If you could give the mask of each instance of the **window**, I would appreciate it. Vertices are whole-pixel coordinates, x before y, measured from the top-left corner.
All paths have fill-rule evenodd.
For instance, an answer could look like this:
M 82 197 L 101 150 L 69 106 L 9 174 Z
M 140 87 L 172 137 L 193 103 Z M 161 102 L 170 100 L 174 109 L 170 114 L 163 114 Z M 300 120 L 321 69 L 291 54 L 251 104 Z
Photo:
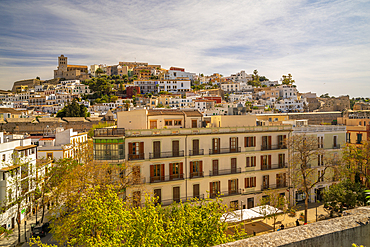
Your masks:
M 278 148 L 281 149 L 285 149 L 286 147 L 286 135 L 278 135 Z
M 150 180 L 151 184 L 153 182 L 160 181 L 164 181 L 165 178 L 164 173 L 164 164 L 155 164 L 150 166 Z
M 279 154 L 278 158 L 279 156 L 279 162 L 278 160 L 279 163 L 278 164 L 279 168 L 284 168 L 285 166 L 285 154 Z
M 253 157 L 246 157 L 246 167 L 255 167 L 256 165 L 256 156 L 251 156 Z
M 235 158 L 231 158 L 231 173 L 237 173 L 237 159 Z
M 182 179 L 183 177 L 183 164 L 182 162 L 180 163 L 171 163 L 169 164 L 169 168 L 170 180 L 177 179 Z
M 323 154 L 319 154 L 318 157 L 318 166 L 323 166 L 324 165 Z
M 172 156 L 175 157 L 179 157 L 180 155 L 179 145 L 179 141 L 177 140 L 173 140 L 172 143 Z
M 320 171 L 319 169 L 318 174 L 318 182 L 324 182 L 324 171 Z
M 256 177 L 248 177 L 250 178 L 245 178 L 245 188 L 251 188 L 256 187 Z
M 214 154 L 218 154 L 220 151 L 220 138 L 213 138 L 212 141 L 212 153 Z
M 199 184 L 193 184 L 193 198 L 200 198 L 200 191 Z
M 229 144 L 230 148 L 230 152 L 237 152 L 238 150 L 238 137 L 230 137 Z
M 268 189 L 269 187 L 269 175 L 264 175 L 263 177 L 263 181 L 262 185 L 263 189 Z
M 244 141 L 245 147 L 255 147 L 256 145 L 256 137 L 245 137 Z
M 180 187 L 176 186 L 178 187 L 173 187 L 173 201 L 178 203 L 179 201 L 180 203 Z
M 160 141 L 153 141 L 153 157 L 156 158 L 160 158 L 161 154 Z
M 128 144 L 129 148 L 128 152 L 129 154 L 129 160 L 142 159 L 144 159 L 144 142 L 133 142 Z
M 197 120 L 192 120 L 192 128 L 197 128 Z
M 218 160 L 212 160 L 212 174 L 213 176 L 217 176 L 219 172 L 219 164 Z
M 192 142 L 193 146 L 192 155 L 199 155 L 199 140 L 197 139 L 193 139 Z
M 337 148 L 338 146 L 338 136 L 333 136 L 333 148 Z
M 161 202 L 161 189 L 154 189 L 154 197 L 156 204 L 160 204 Z
M 177 126 L 181 125 L 182 121 L 180 120 L 174 120 L 174 125 Z
M 53 153 L 47 153 L 47 159 L 53 159 Z
M 276 174 L 276 182 L 277 188 L 281 188 L 286 187 L 286 173 L 279 173 L 281 174 Z
M 151 120 L 150 123 L 150 129 L 157 129 L 157 120 Z
M 362 140 L 362 134 L 359 134 L 358 132 L 357 137 L 356 144 L 361 144 Z
M 191 161 L 190 164 L 190 178 L 195 177 L 202 177 L 203 175 L 202 165 L 202 161 Z
M 323 148 L 324 147 L 324 143 L 323 136 L 319 136 L 321 137 L 318 137 L 318 148 Z
M 217 182 L 210 182 L 210 198 L 213 198 L 217 196 L 220 192 L 220 181 L 215 181 Z
M 349 143 L 351 142 L 351 133 L 346 133 L 346 142 Z
M 6 155 L 4 153 L 2 156 L 2 161 L 5 162 L 6 160 Z
M 271 150 L 271 136 L 262 136 L 262 145 L 261 149 L 264 150 Z
M 133 206 L 136 207 L 140 207 L 141 199 L 141 192 L 139 191 L 134 191 L 133 194 Z
M 261 158 L 261 170 L 266 170 L 271 169 L 271 155 L 262 155 Z
M 172 120 L 165 120 L 165 125 L 168 126 L 172 126 Z

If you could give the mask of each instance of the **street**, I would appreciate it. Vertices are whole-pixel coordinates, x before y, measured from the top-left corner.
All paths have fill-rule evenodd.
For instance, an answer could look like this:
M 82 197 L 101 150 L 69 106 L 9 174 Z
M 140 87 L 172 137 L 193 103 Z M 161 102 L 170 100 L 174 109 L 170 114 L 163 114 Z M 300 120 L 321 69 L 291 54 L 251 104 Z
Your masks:
M 47 233 L 47 235 L 46 236 L 41 238 L 41 241 L 42 243 L 53 244 L 57 246 L 59 246 L 56 241 L 55 242 L 52 238 L 52 234 L 51 233 Z M 30 246 L 29 243 L 24 243 L 22 246 L 22 247 L 26 247 Z M 29 238 L 28 241 L 29 242 Z

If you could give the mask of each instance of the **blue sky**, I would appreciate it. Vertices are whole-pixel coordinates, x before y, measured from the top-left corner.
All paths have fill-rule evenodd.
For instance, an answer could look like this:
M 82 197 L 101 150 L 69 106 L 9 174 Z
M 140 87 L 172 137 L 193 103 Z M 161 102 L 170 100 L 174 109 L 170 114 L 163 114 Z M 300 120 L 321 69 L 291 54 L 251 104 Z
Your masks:
M 280 79 L 281 75 L 291 73 L 300 91 L 305 92 L 312 91 L 319 95 L 327 92 L 333 95 L 344 95 L 370 97 L 370 1 L 366 0 L 340 1 L 260 0 L 228 1 L 224 0 L 200 1 L 193 0 L 135 1 L 79 1 L 55 0 L 41 1 L 5 0 L 0 3 L 0 89 L 10 89 L 14 81 L 39 76 L 43 79 L 53 78 L 53 71 L 57 66 L 57 57 L 61 54 L 67 55 L 69 64 L 78 64 L 89 65 L 98 63 L 113 65 L 121 61 L 141 61 L 153 64 L 161 64 L 165 69 L 174 66 L 185 67 L 187 71 L 206 74 L 220 73 L 226 76 L 244 69 L 249 74 L 255 69 L 273 81 Z

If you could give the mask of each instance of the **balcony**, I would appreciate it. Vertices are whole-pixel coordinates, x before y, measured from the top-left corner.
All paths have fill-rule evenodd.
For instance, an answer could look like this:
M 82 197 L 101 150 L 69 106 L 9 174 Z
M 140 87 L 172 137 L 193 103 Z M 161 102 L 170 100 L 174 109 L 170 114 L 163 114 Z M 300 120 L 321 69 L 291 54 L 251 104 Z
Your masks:
M 146 179 L 145 177 L 141 178 L 143 177 L 133 177 L 132 176 L 131 181 L 133 185 L 139 185 L 144 184 L 146 183 Z
M 117 136 L 125 136 L 125 129 L 123 128 L 101 128 L 99 129 L 95 129 L 94 132 L 94 137 L 100 137 Z
M 189 178 L 191 179 L 192 178 L 199 178 L 204 177 L 204 172 L 202 171 L 200 172 L 193 172 L 189 174 Z
M 284 164 L 272 164 L 271 166 L 267 165 L 263 165 L 261 166 L 261 170 L 271 170 L 278 169 L 287 168 L 287 163 L 282 163 Z
M 333 145 L 332 149 L 340 149 L 340 144 L 335 144 L 337 145 Z
M 210 169 L 209 174 L 210 178 L 212 176 L 217 176 L 233 174 L 241 173 L 241 168 L 237 168 L 233 169 L 229 169 L 215 170 L 211 170 Z
M 160 176 L 156 176 L 150 177 L 150 183 L 166 182 L 171 181 L 182 180 L 184 179 L 184 175 L 183 173 L 181 174 L 172 175 Z
M 265 184 L 261 186 L 261 191 L 267 190 L 270 189 L 275 189 L 284 188 L 288 187 L 286 183 L 281 183 L 277 184 Z
M 242 192 L 241 188 L 236 190 L 232 190 L 220 192 L 216 192 L 210 193 L 210 198 L 216 198 L 217 196 L 222 197 L 224 197 L 236 195 L 240 195 Z
M 170 151 L 168 152 L 159 152 L 149 153 L 149 159 L 168 158 L 175 157 L 183 157 L 184 155 L 184 151 Z
M 204 149 L 199 149 L 197 150 L 189 150 L 189 156 L 204 155 Z
M 197 200 L 203 200 L 204 198 L 204 194 L 201 194 L 201 195 L 194 197 L 191 196 L 187 197 L 183 197 L 175 199 L 160 200 L 155 204 L 161 204 L 163 206 L 168 206 L 173 204 L 174 202 L 179 203 L 181 201 L 182 203 L 189 202 Z
M 280 144 L 278 145 L 261 145 L 261 151 L 266 150 L 273 150 L 286 149 L 287 147 L 286 145 Z
M 213 149 L 209 149 L 209 153 L 210 155 L 217 154 L 234 153 L 242 152 L 241 151 L 241 147 L 236 147 L 238 148 L 227 148 Z
M 144 153 L 140 153 L 138 154 L 128 154 L 128 160 L 143 160 L 145 159 L 145 155 Z

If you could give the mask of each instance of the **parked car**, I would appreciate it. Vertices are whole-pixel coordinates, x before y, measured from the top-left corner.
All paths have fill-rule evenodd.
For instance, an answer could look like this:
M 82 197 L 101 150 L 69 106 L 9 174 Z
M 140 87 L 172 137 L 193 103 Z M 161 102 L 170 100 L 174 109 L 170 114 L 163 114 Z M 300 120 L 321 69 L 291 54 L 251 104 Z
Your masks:
M 33 226 L 32 233 L 32 237 L 38 237 L 36 236 L 42 237 L 46 236 L 46 232 L 43 228 L 43 226 L 35 226 L 34 228 Z
M 47 222 L 42 225 L 42 229 L 47 233 L 51 230 L 50 225 L 50 224 L 51 223 Z

